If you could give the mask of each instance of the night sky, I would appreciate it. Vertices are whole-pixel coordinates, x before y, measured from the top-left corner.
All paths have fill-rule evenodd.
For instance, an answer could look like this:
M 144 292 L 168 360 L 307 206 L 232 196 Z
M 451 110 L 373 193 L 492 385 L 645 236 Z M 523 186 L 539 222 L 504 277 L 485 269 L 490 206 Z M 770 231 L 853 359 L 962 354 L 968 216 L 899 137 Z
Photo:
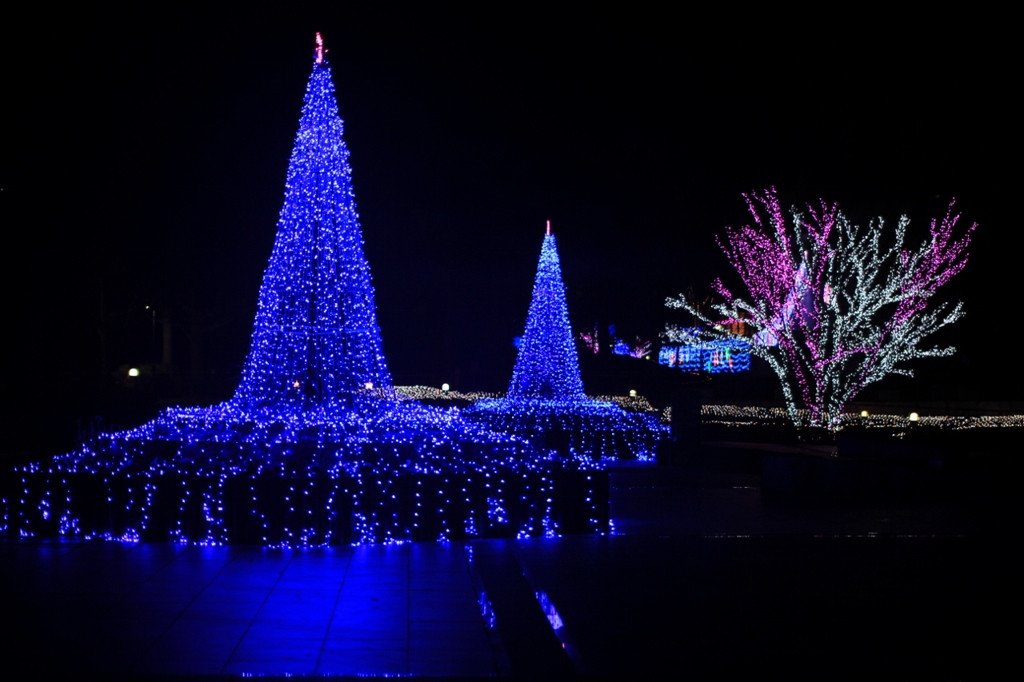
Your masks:
M 5 355 L 0 367 L 7 434 L 27 426 L 30 436 L 9 436 L 0 452 L 24 449 L 52 432 L 65 439 L 76 421 L 112 409 L 118 367 L 160 363 L 163 319 L 171 317 L 173 363 L 183 380 L 154 399 L 211 401 L 229 397 L 247 352 L 260 281 L 273 242 L 287 164 L 311 64 L 314 32 L 322 32 L 333 68 L 387 359 L 397 384 L 450 382 L 464 390 L 504 390 L 514 361 L 513 337 L 522 333 L 546 219 L 558 237 L 573 327 L 615 324 L 620 336 L 654 339 L 667 321 L 685 321 L 662 305 L 666 296 L 688 291 L 704 297 L 714 276 L 734 281 L 713 239 L 723 226 L 747 222 L 742 192 L 776 186 L 785 204 L 836 199 L 857 222 L 910 215 L 917 243 L 955 195 L 965 226 L 979 222 L 969 265 L 945 291 L 945 298 L 965 300 L 968 317 L 934 339 L 959 348 L 953 358 L 918 361 L 919 385 L 945 398 L 1019 399 L 1021 374 L 1009 332 L 1017 315 L 1019 136 L 1015 59 L 996 17 L 960 16 L 901 24 L 894 19 L 859 16 L 840 26 L 805 26 L 747 16 L 684 20 L 649 7 L 623 10 L 501 3 L 382 5 L 373 8 L 339 5 L 295 15 L 240 5 L 148 4 L 128 10 L 94 7 L 3 22 L 2 41 L 5 95 L 1 161 Z

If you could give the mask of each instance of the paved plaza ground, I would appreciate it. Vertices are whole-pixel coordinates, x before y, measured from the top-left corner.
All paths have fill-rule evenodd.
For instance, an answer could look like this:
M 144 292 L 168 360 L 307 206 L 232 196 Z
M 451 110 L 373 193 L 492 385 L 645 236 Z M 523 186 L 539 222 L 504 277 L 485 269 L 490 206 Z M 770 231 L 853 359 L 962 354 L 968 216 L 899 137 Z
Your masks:
M 1016 664 L 1017 615 L 1024 604 L 1020 580 L 1024 563 L 1019 496 L 1007 492 L 932 499 L 781 503 L 762 500 L 758 474 L 750 466 L 752 445 L 706 450 L 740 466 L 625 464 L 612 469 L 611 511 L 616 534 L 542 539 L 430 543 L 305 550 L 88 542 L 0 541 L 0 578 L 5 586 L 3 655 L 9 670 L 74 679 L 91 672 L 117 677 L 209 676 L 416 676 L 491 677 L 651 676 L 662 672 L 699 679 L 771 674 L 799 678 L 964 679 L 1003 675 Z

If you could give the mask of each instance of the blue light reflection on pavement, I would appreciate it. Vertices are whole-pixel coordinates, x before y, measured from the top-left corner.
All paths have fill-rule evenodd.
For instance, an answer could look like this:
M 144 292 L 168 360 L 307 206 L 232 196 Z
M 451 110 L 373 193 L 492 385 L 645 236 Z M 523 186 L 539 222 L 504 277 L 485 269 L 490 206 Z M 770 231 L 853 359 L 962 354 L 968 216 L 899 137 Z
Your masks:
M 280 550 L 252 547 L 208 547 L 155 544 L 15 542 L 0 542 L 0 579 L 15 586 L 0 618 L 0 626 L 15 634 L 7 639 L 9 658 L 41 673 L 76 676 L 89 672 L 115 674 L 284 676 L 361 675 L 393 676 L 426 675 L 487 676 L 501 674 L 481 610 L 466 557 L 459 545 L 431 543 L 304 550 Z

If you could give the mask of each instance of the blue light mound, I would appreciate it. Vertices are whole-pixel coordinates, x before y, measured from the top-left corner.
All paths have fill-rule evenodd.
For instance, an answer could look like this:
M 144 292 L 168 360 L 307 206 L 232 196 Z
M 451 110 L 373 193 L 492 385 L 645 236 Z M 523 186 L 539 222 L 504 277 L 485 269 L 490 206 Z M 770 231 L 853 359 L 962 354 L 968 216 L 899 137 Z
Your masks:
M 584 392 L 575 344 L 570 325 L 556 241 L 549 228 L 543 242 L 524 334 L 507 394 L 504 398 L 477 401 L 462 413 L 467 419 L 489 428 L 515 434 L 564 459 L 593 462 L 608 459 L 654 459 L 655 451 L 665 432 L 665 427 L 652 415 L 625 411 L 616 404 L 588 398 Z
M 463 419 L 457 411 L 429 407 L 397 396 L 385 361 L 346 148 L 331 75 L 319 38 L 289 168 L 276 238 L 260 291 L 251 348 L 233 398 L 215 406 L 169 408 L 149 423 L 126 431 L 103 435 L 74 452 L 25 468 L 19 486 L 0 491 L 5 516 L 0 531 L 22 536 L 64 535 L 69 537 L 301 546 L 493 536 L 521 536 L 608 531 L 606 475 L 589 464 L 556 461 L 521 438 Z

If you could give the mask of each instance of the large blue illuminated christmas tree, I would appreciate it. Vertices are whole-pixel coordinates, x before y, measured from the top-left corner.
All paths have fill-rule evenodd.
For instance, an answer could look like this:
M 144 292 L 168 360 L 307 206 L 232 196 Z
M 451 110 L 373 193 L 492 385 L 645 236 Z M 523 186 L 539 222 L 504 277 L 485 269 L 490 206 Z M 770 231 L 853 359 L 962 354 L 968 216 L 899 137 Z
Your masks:
M 301 118 L 288 168 L 284 203 L 277 226 L 276 239 L 260 292 L 251 348 L 234 400 L 245 405 L 291 404 L 352 406 L 365 396 L 392 388 L 382 349 L 369 268 L 364 255 L 362 235 L 353 190 L 351 172 L 330 70 L 319 35 L 313 71 L 307 85 Z
M 128 433 L 143 438 L 196 442 L 243 441 L 263 450 L 278 443 L 313 442 L 334 452 L 337 460 L 359 460 L 364 446 L 395 447 L 425 440 L 435 444 L 508 443 L 508 435 L 485 432 L 461 420 L 457 414 L 401 399 L 394 391 L 383 353 L 369 267 L 364 254 L 362 233 L 355 201 L 348 150 L 343 139 L 344 125 L 339 115 L 332 75 L 319 34 L 286 178 L 284 199 L 274 245 L 261 287 L 251 346 L 238 388 L 231 400 L 206 408 L 171 408 L 156 420 Z
M 664 430 L 657 418 L 648 414 L 628 412 L 612 402 L 599 401 L 585 396 L 574 338 L 570 326 L 559 257 L 555 239 L 548 222 L 539 260 L 526 326 L 507 394 L 504 398 L 479 400 L 464 412 L 467 418 L 492 428 L 517 434 L 538 446 L 566 457 L 591 461 L 609 458 L 651 459 Z

